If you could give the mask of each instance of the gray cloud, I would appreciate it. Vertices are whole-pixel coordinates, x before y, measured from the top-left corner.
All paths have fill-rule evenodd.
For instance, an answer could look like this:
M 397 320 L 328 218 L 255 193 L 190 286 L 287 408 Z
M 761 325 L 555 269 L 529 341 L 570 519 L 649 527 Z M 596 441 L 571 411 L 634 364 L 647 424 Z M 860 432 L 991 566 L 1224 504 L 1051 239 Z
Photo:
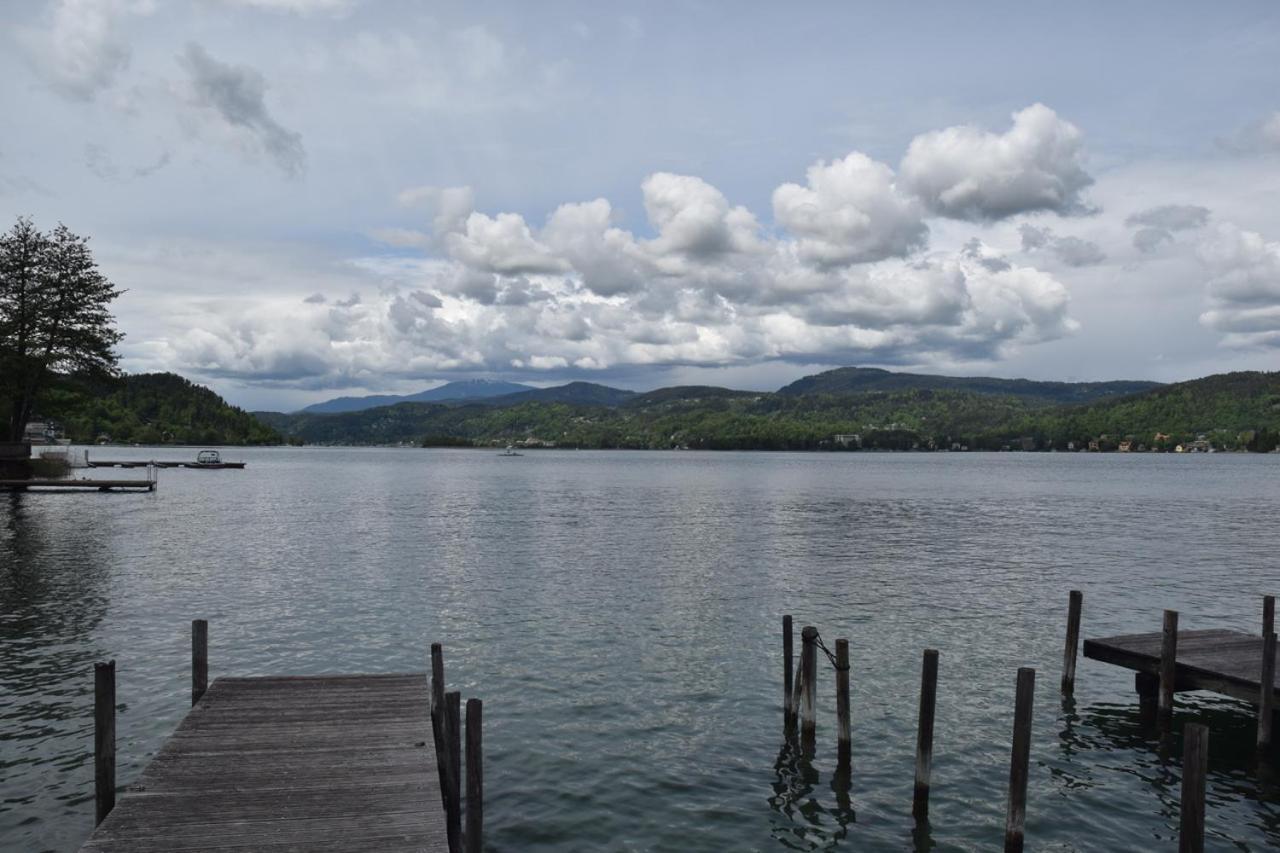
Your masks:
M 930 210 L 941 216 L 976 221 L 997 220 L 1025 212 L 1048 211 L 1066 215 L 1082 213 L 1088 209 L 1080 193 L 1094 182 L 1083 164 L 1083 136 L 1080 130 L 1040 103 L 1013 114 L 1013 128 L 1002 134 L 995 134 L 970 126 L 958 126 L 922 134 L 911 142 L 900 169 L 904 184 L 919 196 Z
M 1173 232 L 1193 229 L 1203 227 L 1208 221 L 1211 212 L 1208 208 L 1196 205 L 1165 205 L 1140 211 L 1128 217 L 1124 222 L 1127 226 L 1140 228 L 1135 233 L 1133 239 L 1134 246 L 1144 253 L 1153 251 L 1162 244 L 1173 240 Z
M 1065 265 L 1073 267 L 1082 267 L 1095 265 L 1105 260 L 1107 256 L 1096 243 L 1073 236 L 1057 236 L 1050 227 L 1038 227 L 1024 222 L 1019 228 L 1023 252 L 1032 252 L 1042 249 L 1048 249 Z
M 128 66 L 131 56 L 130 48 L 118 31 L 117 19 L 139 9 L 119 0 L 62 0 L 52 6 L 47 28 L 19 30 L 19 42 L 33 67 L 55 91 L 73 100 L 91 101 L 101 92 L 113 86 L 118 75 Z
M 1223 343 L 1230 347 L 1280 348 L 1280 242 L 1269 242 L 1258 233 L 1224 224 L 1202 241 L 1198 253 L 1211 275 L 1205 287 L 1210 307 L 1200 318 L 1203 324 L 1224 334 Z
M 282 126 L 270 114 L 265 103 L 266 83 L 261 73 L 251 67 L 226 64 L 211 57 L 200 45 L 192 42 L 177 60 L 188 73 L 195 104 L 213 113 L 228 127 L 240 133 L 274 161 L 287 175 L 296 176 L 304 170 L 306 157 L 301 135 Z

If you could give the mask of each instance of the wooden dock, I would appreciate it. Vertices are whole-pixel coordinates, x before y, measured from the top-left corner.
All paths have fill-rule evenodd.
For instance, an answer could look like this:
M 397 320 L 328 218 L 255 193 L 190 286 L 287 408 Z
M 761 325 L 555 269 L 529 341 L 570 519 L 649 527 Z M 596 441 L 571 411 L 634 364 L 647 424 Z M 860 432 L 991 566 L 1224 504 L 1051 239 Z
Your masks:
M 86 464 L 90 468 L 142 468 L 153 467 L 158 469 L 177 468 L 201 469 L 208 470 L 235 469 L 243 469 L 247 466 L 245 462 L 229 462 L 203 463 L 188 461 L 160 460 L 87 460 Z
M 66 491 L 71 490 L 92 490 L 103 491 L 122 490 L 155 491 L 157 487 L 157 479 L 153 476 L 145 480 L 139 479 L 10 479 L 0 480 L 0 490 L 9 491 L 42 490 Z
M 1174 689 L 1178 691 L 1208 690 L 1256 703 L 1260 701 L 1264 655 L 1263 637 L 1233 630 L 1176 631 Z M 1164 636 L 1163 631 L 1084 640 L 1083 648 L 1085 657 L 1127 668 L 1147 677 L 1146 681 L 1153 691 L 1160 674 Z M 1272 673 L 1273 695 L 1280 707 L 1280 684 Z
M 430 685 L 425 674 L 300 677 L 218 678 L 201 696 L 176 731 L 101 822 L 82 850 L 109 853 L 161 851 L 382 851 L 447 851 L 446 823 L 433 744 Z

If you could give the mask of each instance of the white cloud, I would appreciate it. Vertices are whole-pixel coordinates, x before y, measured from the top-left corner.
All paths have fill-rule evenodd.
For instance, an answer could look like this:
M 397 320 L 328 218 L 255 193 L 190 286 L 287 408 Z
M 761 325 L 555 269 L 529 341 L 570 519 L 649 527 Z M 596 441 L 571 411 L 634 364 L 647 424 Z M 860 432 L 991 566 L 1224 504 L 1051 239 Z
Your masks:
M 1013 128 L 1000 135 L 966 125 L 923 134 L 912 140 L 900 168 L 902 183 L 916 193 L 931 210 L 941 216 L 971 220 L 994 220 L 1032 211 L 1051 211 L 1065 216 L 1086 208 L 1080 193 L 1094 182 L 1085 170 L 1083 159 L 1083 133 L 1074 125 L 1058 117 L 1054 111 L 1039 103 L 1013 114 Z
M 18 36 L 32 65 L 56 91 L 67 97 L 78 100 L 92 100 L 102 91 L 113 86 L 118 75 L 128 67 L 132 51 L 120 30 L 119 21 L 127 15 L 147 11 L 148 4 L 119 0 L 61 0 L 52 6 L 47 28 L 22 30 Z
M 1053 230 L 1046 226 L 1038 227 L 1025 222 L 1019 228 L 1023 252 L 1032 252 L 1042 249 L 1047 249 L 1062 263 L 1069 267 L 1084 267 L 1098 264 L 1106 260 L 1106 255 L 1096 243 L 1079 237 L 1069 235 L 1063 236 L 1055 234 Z
M 648 219 L 658 229 L 658 235 L 649 245 L 654 254 L 661 258 L 682 258 L 704 260 L 732 253 L 750 253 L 762 250 L 758 224 L 753 214 L 744 207 L 731 207 L 721 191 L 697 177 L 660 172 L 647 177 L 641 187 Z
M 1253 346 L 1280 347 L 1280 242 L 1267 240 L 1259 233 L 1224 224 L 1220 226 L 1201 243 L 1199 254 L 1211 275 L 1206 288 L 1210 309 L 1200 316 L 1204 324 L 1224 334 L 1223 343 L 1228 346 L 1247 347 Z
M 1125 224 L 1138 229 L 1133 236 L 1133 245 L 1145 254 L 1154 251 L 1162 244 L 1174 240 L 1174 232 L 1196 229 L 1204 226 L 1208 221 L 1211 211 L 1203 205 L 1164 205 L 1143 210 L 1131 215 L 1125 220 Z
M 882 260 L 889 257 L 904 256 L 924 245 L 928 233 L 918 202 L 898 192 L 892 168 L 854 151 L 839 161 L 815 163 L 807 172 L 807 186 L 789 183 L 780 186 L 772 193 L 775 220 L 798 238 L 798 252 L 802 259 L 820 266 L 836 266 Z

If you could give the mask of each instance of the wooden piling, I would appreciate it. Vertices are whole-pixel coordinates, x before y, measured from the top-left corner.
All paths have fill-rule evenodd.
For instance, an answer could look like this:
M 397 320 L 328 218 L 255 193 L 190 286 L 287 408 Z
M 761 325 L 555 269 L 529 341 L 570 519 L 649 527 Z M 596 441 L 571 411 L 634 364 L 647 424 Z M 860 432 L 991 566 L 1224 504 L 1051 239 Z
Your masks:
M 115 660 L 95 664 L 94 762 L 95 766 L 95 825 L 101 823 L 114 808 L 116 791 L 116 697 Z
M 447 720 L 446 731 L 449 740 L 448 759 L 448 782 L 449 786 L 448 809 L 446 816 L 446 827 L 451 853 L 462 853 L 463 847 L 461 801 L 461 745 L 460 692 L 454 691 L 445 693 L 445 716 Z
M 1024 846 L 1024 830 L 1026 809 L 1035 678 L 1036 673 L 1033 668 L 1024 667 L 1018 669 L 1015 705 L 1014 728 L 1011 756 L 1008 805 L 1005 834 L 1004 853 L 1022 853 Z
M 1161 655 L 1159 673 L 1158 716 L 1160 727 L 1166 729 L 1171 725 L 1176 681 L 1176 663 L 1178 620 L 1178 611 L 1165 610 L 1163 620 Z
M 924 820 L 928 818 L 930 785 L 938 667 L 938 650 L 926 649 L 923 654 L 919 707 L 913 814 L 917 820 Z
M 1257 728 L 1257 745 L 1260 750 L 1267 750 L 1272 742 L 1272 734 L 1274 711 L 1274 691 L 1277 635 L 1273 631 L 1265 634 L 1263 657 L 1260 676 L 1259 705 Z
M 838 736 L 838 768 L 849 770 L 851 763 L 851 724 L 849 674 L 849 643 L 847 639 L 838 639 L 835 641 L 836 671 L 835 677 L 836 685 Z
M 450 722 L 446 698 L 444 668 L 442 647 L 440 643 L 432 643 L 431 648 L 432 675 L 431 680 L 431 707 L 430 711 L 438 777 L 441 791 L 442 804 L 446 818 L 446 829 L 450 853 L 461 853 L 462 845 L 460 819 L 456 819 L 460 805 L 455 794 L 455 787 L 451 784 L 450 771 L 454 764 L 450 753 L 453 741 L 450 731 Z
M 483 853 L 483 773 L 482 748 L 482 701 L 471 697 L 466 704 L 466 811 L 465 844 L 466 853 Z
M 1069 594 L 1069 606 L 1062 677 L 1061 690 L 1064 697 L 1073 695 L 1082 606 L 1082 592 L 1073 589 Z
M 789 727 L 795 724 L 795 705 L 793 693 L 793 621 L 791 615 L 784 615 L 783 620 L 784 691 L 784 725 Z
M 192 621 L 192 689 L 191 700 L 193 707 L 207 690 L 208 676 L 208 624 L 206 620 L 200 619 Z
M 1205 814 L 1205 796 L 1208 754 L 1208 727 L 1198 724 L 1186 724 L 1184 731 L 1183 773 L 1181 788 L 1181 821 L 1179 839 L 1179 853 L 1204 853 Z
M 799 710 L 801 733 L 804 738 L 811 739 L 816 735 L 816 717 L 815 702 L 817 638 L 818 632 L 814 626 L 805 626 L 802 631 L 800 706 Z
M 431 665 L 432 669 L 431 686 L 431 709 L 433 713 L 438 709 L 443 709 L 444 705 L 445 681 L 442 647 L 441 643 L 432 643 L 431 648 Z
M 1275 619 L 1275 598 L 1271 595 L 1266 595 L 1263 600 L 1263 618 L 1262 635 L 1264 638 L 1269 634 L 1275 632 L 1274 617 Z

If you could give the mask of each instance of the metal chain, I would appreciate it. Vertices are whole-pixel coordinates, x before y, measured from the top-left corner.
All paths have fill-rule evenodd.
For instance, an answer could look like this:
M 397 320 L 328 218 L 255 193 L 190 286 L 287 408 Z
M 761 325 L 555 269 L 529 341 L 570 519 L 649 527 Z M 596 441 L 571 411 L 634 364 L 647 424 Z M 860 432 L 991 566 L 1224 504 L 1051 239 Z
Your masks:
M 830 651 L 823 641 L 820 634 L 815 631 L 815 641 L 818 648 L 822 650 L 836 671 L 847 671 L 851 668 L 847 665 L 842 667 L 838 665 L 836 656 Z

